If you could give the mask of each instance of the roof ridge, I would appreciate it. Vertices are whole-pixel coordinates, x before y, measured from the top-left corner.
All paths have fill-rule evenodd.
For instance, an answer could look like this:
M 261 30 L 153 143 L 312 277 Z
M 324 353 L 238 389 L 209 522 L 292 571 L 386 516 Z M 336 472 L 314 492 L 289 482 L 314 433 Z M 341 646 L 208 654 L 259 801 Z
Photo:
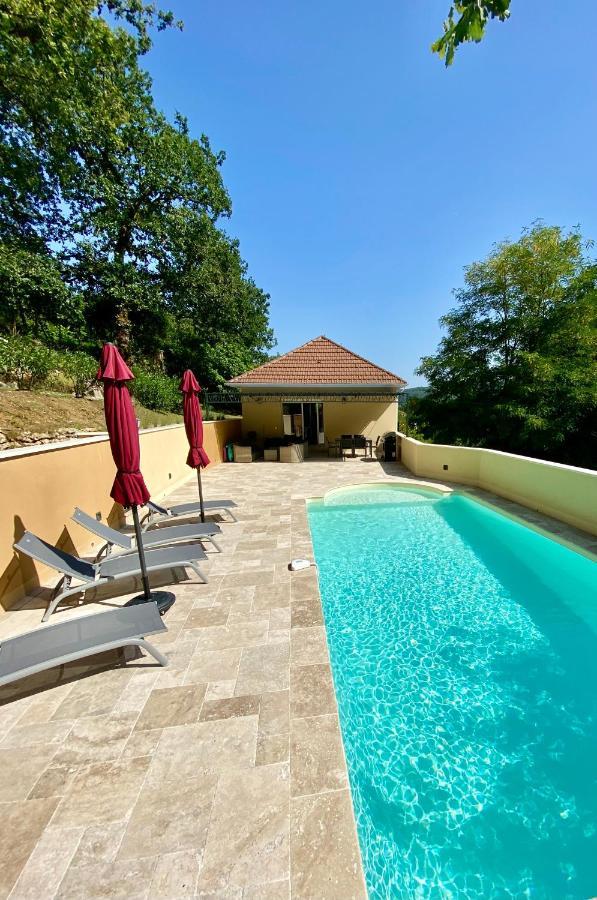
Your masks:
M 325 368 L 331 376 L 331 381 L 341 383 L 341 379 L 337 376 L 337 372 L 350 372 L 352 362 L 355 383 L 365 382 L 386 384 L 390 381 L 405 385 L 406 381 L 394 373 L 322 334 L 288 351 L 253 368 L 232 379 L 228 383 L 248 384 L 252 380 L 258 384 L 260 376 L 267 381 L 276 382 L 276 375 L 281 383 L 290 383 L 288 377 L 284 378 L 284 368 L 289 373 L 294 370 L 298 378 L 302 377 L 301 368 L 307 377 L 307 382 L 312 381 L 306 371 L 313 368 L 313 381 L 323 383 Z M 325 345 L 321 348 L 322 358 L 317 356 L 319 344 Z M 345 383 L 351 383 L 349 374 Z M 318 369 L 320 373 L 317 379 Z
M 242 373 L 242 376 L 250 375 L 252 373 L 278 363 L 290 355 L 304 348 L 322 338 L 329 340 L 325 335 L 321 335 L 316 338 L 311 339 L 300 345 L 290 350 L 255 367 Z M 331 343 L 335 343 L 332 340 Z
M 330 343 L 366 363 L 403 382 L 402 378 L 389 370 L 375 363 L 361 355 L 351 350 L 345 346 L 324 335 L 319 336 Z M 318 340 L 319 338 L 313 339 Z

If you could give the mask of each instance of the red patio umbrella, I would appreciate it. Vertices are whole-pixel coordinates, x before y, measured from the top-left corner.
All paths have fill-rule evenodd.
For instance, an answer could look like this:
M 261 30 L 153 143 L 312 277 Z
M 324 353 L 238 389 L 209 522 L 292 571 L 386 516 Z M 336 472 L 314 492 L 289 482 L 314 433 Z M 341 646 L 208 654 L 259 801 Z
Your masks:
M 188 466 L 197 470 L 201 521 L 205 522 L 205 517 L 201 476 L 201 469 L 207 466 L 210 460 L 203 446 L 203 423 L 201 409 L 197 395 L 201 388 L 193 372 L 188 368 L 184 373 L 180 385 L 180 389 L 183 394 L 183 414 L 186 434 L 190 447 L 186 462 Z
M 140 447 L 138 426 L 130 394 L 127 385 L 134 377 L 115 345 L 107 343 L 103 346 L 97 378 L 104 382 L 104 410 L 112 454 L 117 470 L 110 496 L 124 507 L 132 510 L 144 590 L 144 595 L 135 600 L 154 600 L 161 611 L 174 603 L 174 596 L 168 592 L 151 592 L 148 577 L 141 530 L 138 513 L 138 505 L 144 505 L 151 497 L 140 470 Z

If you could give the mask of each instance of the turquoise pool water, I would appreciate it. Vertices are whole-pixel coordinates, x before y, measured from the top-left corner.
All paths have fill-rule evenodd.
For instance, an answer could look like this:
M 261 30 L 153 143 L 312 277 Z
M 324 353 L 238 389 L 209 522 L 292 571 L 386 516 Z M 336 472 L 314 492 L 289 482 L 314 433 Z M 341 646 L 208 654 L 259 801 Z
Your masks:
M 589 898 L 597 895 L 597 565 L 583 556 L 460 494 L 441 496 L 426 490 L 362 489 L 335 491 L 323 501 L 310 501 L 308 509 L 362 855 L 370 898 Z

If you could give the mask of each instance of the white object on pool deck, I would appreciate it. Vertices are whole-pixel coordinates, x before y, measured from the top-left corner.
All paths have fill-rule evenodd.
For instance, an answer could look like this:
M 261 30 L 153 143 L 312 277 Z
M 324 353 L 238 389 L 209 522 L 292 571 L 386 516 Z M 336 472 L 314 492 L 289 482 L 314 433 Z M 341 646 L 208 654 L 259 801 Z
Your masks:
M 295 571 L 305 569 L 310 567 L 311 563 L 308 559 L 298 558 L 293 560 L 292 560 L 289 567 L 291 571 Z

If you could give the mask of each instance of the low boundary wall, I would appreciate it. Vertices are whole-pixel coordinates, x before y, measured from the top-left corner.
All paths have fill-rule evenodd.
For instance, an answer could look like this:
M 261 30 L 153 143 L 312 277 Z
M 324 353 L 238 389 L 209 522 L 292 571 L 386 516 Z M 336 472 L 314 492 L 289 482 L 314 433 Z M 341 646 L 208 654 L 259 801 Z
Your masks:
M 471 448 L 423 443 L 398 432 L 402 462 L 413 474 L 478 487 L 579 528 L 597 536 L 597 471 L 560 464 L 482 448 Z
M 42 585 L 55 583 L 57 577 L 48 569 L 16 555 L 12 544 L 27 530 L 64 549 L 82 556 L 93 554 L 99 542 L 69 518 L 76 505 L 93 515 L 99 512 L 104 520 L 116 525 L 124 521 L 123 510 L 109 496 L 115 473 L 115 469 L 107 436 L 102 435 L 58 444 L 48 444 L 6 451 L 0 454 L 0 614 L 16 604 L 30 591 Z M 141 469 L 152 496 L 157 500 L 190 477 L 191 471 L 186 465 L 188 445 L 183 424 L 140 431 Z M 204 422 L 204 445 L 213 466 L 223 461 L 223 445 L 240 437 L 241 419 Z

